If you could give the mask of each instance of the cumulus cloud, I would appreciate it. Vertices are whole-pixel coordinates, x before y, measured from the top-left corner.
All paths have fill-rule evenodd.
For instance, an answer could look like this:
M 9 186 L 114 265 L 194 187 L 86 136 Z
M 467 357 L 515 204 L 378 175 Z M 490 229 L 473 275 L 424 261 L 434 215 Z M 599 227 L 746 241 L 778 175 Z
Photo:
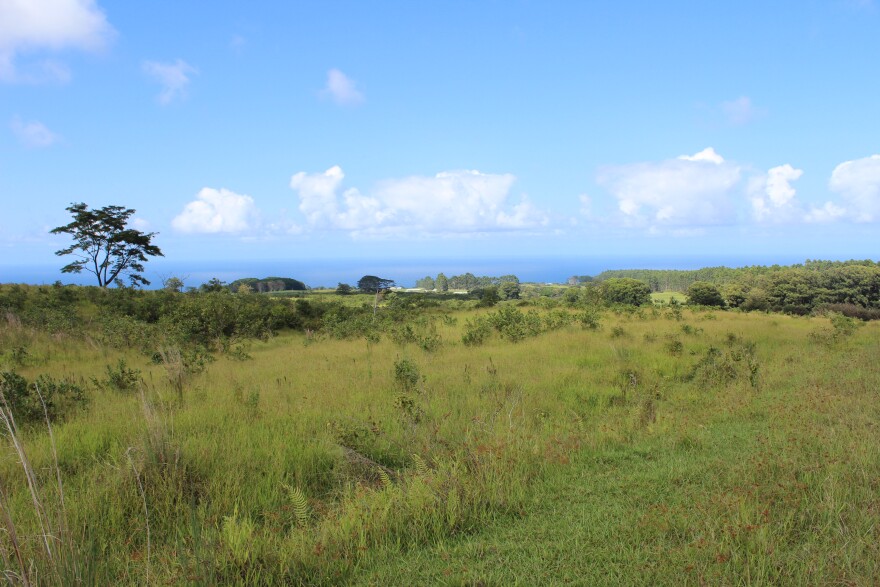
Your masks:
M 790 221 L 800 217 L 800 207 L 796 199 L 796 191 L 790 183 L 802 177 L 803 170 L 796 169 L 789 164 L 785 164 L 770 169 L 765 175 L 753 178 L 749 183 L 749 191 L 753 214 L 755 219 L 760 222 L 775 221 Z
M 508 204 L 509 196 L 515 177 L 509 174 L 488 174 L 470 170 L 441 172 L 433 176 L 413 176 L 380 181 L 368 195 L 355 188 L 349 188 L 339 195 L 340 187 L 345 175 L 337 165 L 322 173 L 297 173 L 291 178 L 290 187 L 298 193 L 301 211 L 310 227 L 347 230 L 360 234 L 398 233 L 433 234 L 518 230 L 543 226 L 549 223 L 546 214 L 536 208 L 524 196 L 518 203 Z
M 828 187 L 834 192 L 839 193 L 845 204 L 847 216 L 858 222 L 872 222 L 880 220 L 880 155 L 875 154 L 869 157 L 845 162 L 838 165 L 833 171 Z
M 97 6 L 94 0 L 3 0 L 0 4 L 0 81 L 15 82 L 67 81 L 70 73 L 63 64 L 51 59 L 39 58 L 35 61 L 20 63 L 22 55 L 58 52 L 66 49 L 97 50 L 105 46 L 114 35 L 114 30 L 107 21 L 105 14 Z
M 180 58 L 171 63 L 162 63 L 154 61 L 144 61 L 142 65 L 143 70 L 163 87 L 157 98 L 160 104 L 167 105 L 176 99 L 184 97 L 190 81 L 190 76 L 199 72 Z
M 11 129 L 21 143 L 30 148 L 41 148 L 48 147 L 56 143 L 60 140 L 59 136 L 51 131 L 43 123 L 36 121 L 26 122 L 15 116 L 10 125 Z
M 750 98 L 746 96 L 742 96 L 734 100 L 722 102 L 720 107 L 729 124 L 736 126 L 741 126 L 747 124 L 752 121 L 761 114 L 761 110 L 754 106 Z
M 648 162 L 604 167 L 598 174 L 597 181 L 616 198 L 625 223 L 632 226 L 647 226 L 656 230 L 660 227 L 676 227 L 726 224 L 733 221 L 733 208 L 729 193 L 740 181 L 741 171 L 739 167 L 726 161 L 710 147 L 693 155 L 684 155 L 677 158 L 658 162 Z
M 173 219 L 172 225 L 176 230 L 186 233 L 243 233 L 252 230 L 259 225 L 259 213 L 252 198 L 247 195 L 242 195 L 223 188 L 218 190 L 206 187 L 199 191 L 195 200 L 187 204 L 181 214 Z
M 338 105 L 349 106 L 358 105 L 364 101 L 364 96 L 356 87 L 355 82 L 338 69 L 330 69 L 327 74 L 327 80 L 325 88 L 321 92 L 322 96 L 328 97 Z

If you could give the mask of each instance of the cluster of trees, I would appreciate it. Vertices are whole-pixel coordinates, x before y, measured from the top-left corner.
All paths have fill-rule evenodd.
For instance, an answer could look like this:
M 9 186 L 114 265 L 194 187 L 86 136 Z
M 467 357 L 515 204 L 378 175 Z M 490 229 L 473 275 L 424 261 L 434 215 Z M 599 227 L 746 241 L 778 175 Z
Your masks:
M 786 266 L 776 264 L 768 266 L 757 265 L 734 268 L 722 266 L 702 268 L 695 270 L 664 270 L 642 269 L 606 270 L 593 278 L 599 282 L 612 278 L 633 278 L 647 283 L 653 292 L 663 292 L 667 291 L 684 292 L 695 282 L 705 282 L 720 286 L 732 283 L 756 283 L 768 275 L 796 270 L 822 272 L 842 267 L 860 266 L 865 267 L 878 267 L 877 263 L 871 260 L 829 261 L 828 260 L 807 260 L 802 264 Z
M 252 291 L 259 293 L 281 291 L 304 291 L 308 289 L 304 283 L 296 279 L 284 277 L 267 277 L 262 279 L 254 278 L 244 278 L 236 280 L 229 284 L 229 289 L 233 291 L 238 291 L 242 286 L 246 286 Z
M 772 311 L 804 315 L 825 307 L 832 307 L 861 316 L 867 315 L 857 309 L 880 309 L 880 264 L 873 261 L 809 261 L 791 266 L 758 266 L 738 268 L 715 267 L 692 271 L 637 270 L 609 271 L 599 275 L 594 283 L 600 288 L 613 284 L 616 290 L 622 280 L 639 281 L 650 291 L 674 290 L 686 292 L 689 303 L 710 306 Z M 629 275 L 639 277 L 619 277 Z
M 807 314 L 823 306 L 836 305 L 847 305 L 859 308 L 880 309 L 880 263 L 861 262 L 817 262 L 785 268 L 759 276 L 747 276 L 719 287 L 727 306 L 751 310 L 767 310 L 798 314 Z
M 435 278 L 427 276 L 416 281 L 416 287 L 430 291 L 434 290 L 442 292 L 453 290 L 463 290 L 469 292 L 473 292 L 487 288 L 494 287 L 511 291 L 517 288 L 517 297 L 520 283 L 519 278 L 515 275 L 504 275 L 499 277 L 485 276 L 478 277 L 469 272 L 464 274 L 448 277 L 442 272 Z

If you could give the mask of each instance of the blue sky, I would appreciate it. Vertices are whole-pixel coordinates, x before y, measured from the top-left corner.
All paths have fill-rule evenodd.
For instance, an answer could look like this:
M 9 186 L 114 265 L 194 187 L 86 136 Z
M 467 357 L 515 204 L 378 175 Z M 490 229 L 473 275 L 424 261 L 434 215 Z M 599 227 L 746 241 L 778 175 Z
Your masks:
M 0 281 L 14 280 L 21 266 L 62 266 L 53 253 L 68 241 L 47 231 L 70 220 L 65 207 L 80 200 L 94 207 L 115 204 L 136 208 L 135 226 L 158 234 L 155 241 L 178 270 L 201 264 L 352 259 L 379 263 L 450 259 L 571 258 L 575 274 L 578 260 L 616 258 L 619 266 L 676 266 L 697 256 L 765 262 L 826 258 L 878 258 L 880 203 L 880 8 L 873 0 L 696 2 L 526 1 L 306 1 L 288 2 L 68 0 L 0 0 Z

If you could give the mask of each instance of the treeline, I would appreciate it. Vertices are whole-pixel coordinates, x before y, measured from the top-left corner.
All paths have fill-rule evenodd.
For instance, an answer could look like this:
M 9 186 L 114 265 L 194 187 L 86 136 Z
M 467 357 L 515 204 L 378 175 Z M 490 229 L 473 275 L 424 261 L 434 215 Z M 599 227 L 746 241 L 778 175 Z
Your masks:
M 627 270 L 607 271 L 597 276 L 594 283 L 600 284 L 619 279 L 634 279 L 646 284 L 651 291 L 678 291 L 692 293 L 696 286 L 705 294 L 711 294 L 710 288 L 715 288 L 725 306 L 747 310 L 762 310 L 804 315 L 825 308 L 864 318 L 875 317 L 875 310 L 880 310 L 880 264 L 871 260 L 857 261 L 836 261 L 808 260 L 804 263 L 788 266 L 754 266 L 737 268 L 715 267 L 689 271 L 665 270 Z
M 685 292 L 692 283 L 699 282 L 707 282 L 719 286 L 731 283 L 755 283 L 766 275 L 794 270 L 820 272 L 843 267 L 878 267 L 878 263 L 870 260 L 829 261 L 828 260 L 807 260 L 802 264 L 786 266 L 776 264 L 769 266 L 756 265 L 734 268 L 723 266 L 702 268 L 695 270 L 664 270 L 642 269 L 607 270 L 594 277 L 594 281 L 602 281 L 612 278 L 633 278 L 647 283 L 653 292 L 664 292 L 668 291 Z
M 416 281 L 416 287 L 427 290 L 447 291 L 451 289 L 454 290 L 464 290 L 470 292 L 491 287 L 498 287 L 504 284 L 515 284 L 517 287 L 520 283 L 519 277 L 512 275 L 504 275 L 499 277 L 483 276 L 478 277 L 469 272 L 461 275 L 456 275 L 447 278 L 444 273 L 440 273 L 434 278 L 427 276 Z
M 739 280 L 730 282 L 719 288 L 727 306 L 749 310 L 765 310 L 796 314 L 807 314 L 822 308 L 832 309 L 863 318 L 874 317 L 872 313 L 859 312 L 858 308 L 880 310 L 880 264 L 857 262 L 853 263 L 816 264 L 795 266 L 759 275 L 743 275 Z

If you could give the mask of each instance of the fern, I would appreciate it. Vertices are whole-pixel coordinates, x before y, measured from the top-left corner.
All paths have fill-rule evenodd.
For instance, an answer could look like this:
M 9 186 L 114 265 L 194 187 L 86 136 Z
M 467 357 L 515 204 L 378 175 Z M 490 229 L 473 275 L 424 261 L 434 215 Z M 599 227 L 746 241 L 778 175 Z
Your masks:
M 307 498 L 299 487 L 292 487 L 285 484 L 285 488 L 287 489 L 293 512 L 298 524 L 301 525 L 305 524 L 308 520 L 310 516 L 310 509 Z
M 389 474 L 385 469 L 379 467 L 378 474 L 383 486 L 385 489 L 389 489 L 393 484 Z
M 429 473 L 429 469 L 426 463 L 422 457 L 417 454 L 413 454 L 412 457 L 414 466 L 416 473 L 420 476 L 424 476 Z

